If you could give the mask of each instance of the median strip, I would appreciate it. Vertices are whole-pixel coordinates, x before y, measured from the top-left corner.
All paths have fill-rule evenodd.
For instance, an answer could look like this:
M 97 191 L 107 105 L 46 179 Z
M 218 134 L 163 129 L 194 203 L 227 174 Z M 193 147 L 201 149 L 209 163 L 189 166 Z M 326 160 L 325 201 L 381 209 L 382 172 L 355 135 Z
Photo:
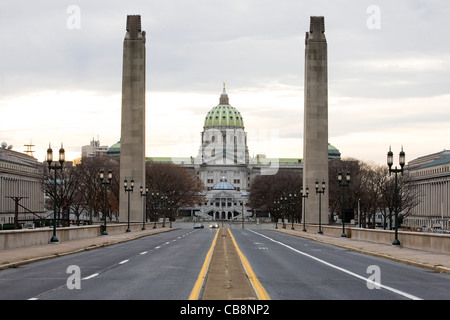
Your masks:
M 253 288 L 259 300 L 270 300 L 270 297 L 267 292 L 261 284 L 252 269 L 248 261 L 244 255 L 240 250 L 235 240 L 235 239 L 230 230 L 228 230 L 236 250 L 238 254 L 241 261 L 242 265 Z
M 258 280 L 245 256 L 241 252 L 231 232 L 228 228 L 220 228 L 216 234 L 212 245 L 208 253 L 204 262 L 203 267 L 189 298 L 191 300 L 256 300 L 254 299 L 266 300 L 271 299 Z
M 206 256 L 206 258 L 204 262 L 196 282 L 193 288 L 189 297 L 189 300 L 198 300 L 200 297 L 200 293 L 203 286 L 203 284 L 207 276 L 208 271 L 216 243 L 219 232 L 219 230 L 217 230 L 215 237 L 211 246 Z

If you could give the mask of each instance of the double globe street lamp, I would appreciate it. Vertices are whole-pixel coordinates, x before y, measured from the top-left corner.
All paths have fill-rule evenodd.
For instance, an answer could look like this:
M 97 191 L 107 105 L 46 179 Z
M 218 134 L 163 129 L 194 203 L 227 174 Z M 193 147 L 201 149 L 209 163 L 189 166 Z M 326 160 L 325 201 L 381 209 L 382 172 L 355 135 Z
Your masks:
M 342 187 L 343 192 L 342 193 L 342 220 L 343 232 L 341 236 L 342 237 L 346 237 L 345 230 L 345 204 L 344 206 L 345 200 L 345 187 L 349 187 L 350 179 L 351 179 L 350 174 L 350 173 L 348 170 L 345 176 L 346 183 L 343 182 L 343 176 L 341 170 L 340 172 L 339 170 L 337 179 L 338 177 L 339 186 Z
M 322 230 L 321 229 L 321 195 L 324 194 L 325 190 L 325 180 L 323 180 L 321 187 L 319 187 L 319 182 L 317 178 L 315 184 L 316 194 L 319 194 L 319 229 L 318 234 L 323 234 Z M 320 188 L 320 190 L 318 189 Z
M 146 230 L 145 226 L 146 214 L 146 207 L 147 209 L 146 202 L 146 198 L 149 192 L 148 187 L 145 187 L 145 192 L 143 186 L 140 186 L 140 196 L 144 198 L 143 203 L 143 225 L 142 230 Z
M 152 189 L 151 193 L 152 203 L 152 207 L 154 214 L 154 225 L 153 227 L 154 229 L 158 227 L 156 227 L 157 219 L 158 202 L 159 198 L 159 191 L 153 191 Z
M 308 198 L 309 193 L 309 189 L 310 188 L 306 187 L 306 191 L 303 187 L 301 195 L 304 201 L 303 206 L 304 213 L 303 216 L 303 232 L 306 232 L 306 227 L 305 223 L 306 219 L 306 198 Z
M 294 230 L 294 225 L 295 207 L 297 198 L 297 194 L 295 193 L 289 193 L 289 205 L 291 213 L 291 230 Z
M 134 186 L 134 180 L 132 179 L 130 183 L 130 187 L 128 187 L 128 182 L 126 178 L 124 181 L 124 189 L 128 194 L 128 226 L 126 232 L 130 232 L 131 231 L 130 228 L 130 193 L 133 192 Z
M 398 239 L 398 214 L 399 208 L 398 193 L 398 180 L 397 176 L 398 172 L 403 174 L 403 168 L 405 164 L 405 153 L 403 150 L 403 145 L 401 151 L 399 155 L 399 159 L 400 169 L 397 169 L 397 165 L 394 170 L 393 168 L 392 170 L 393 160 L 393 152 L 391 151 L 391 147 L 389 147 L 389 151 L 387 155 L 387 163 L 389 167 L 389 174 L 394 173 L 395 173 L 394 201 L 395 223 L 395 238 L 392 244 L 396 246 L 400 245 L 400 243 Z
M 49 171 L 49 175 L 52 169 L 55 171 L 54 180 L 54 193 L 53 202 L 54 206 L 53 229 L 53 235 L 51 239 L 50 240 L 51 243 L 59 243 L 59 241 L 56 235 L 56 219 L 57 211 L 56 207 L 57 189 L 57 169 L 61 169 L 62 172 L 63 164 L 65 161 L 65 151 L 63 147 L 63 144 L 61 142 L 61 147 L 59 150 L 59 165 L 55 163 L 55 164 L 52 165 L 53 159 L 53 151 L 49 142 L 49 147 L 47 150 L 47 158 L 46 160 L 48 164 Z
M 106 230 L 107 208 L 107 185 L 111 184 L 112 178 L 112 171 L 113 170 L 109 169 L 107 177 L 107 179 L 105 179 L 105 176 L 104 171 L 102 168 L 100 171 L 99 177 L 102 185 L 104 185 L 105 194 L 104 201 L 104 207 L 103 211 L 104 221 L 104 226 L 103 230 L 102 235 L 108 235 L 107 231 Z

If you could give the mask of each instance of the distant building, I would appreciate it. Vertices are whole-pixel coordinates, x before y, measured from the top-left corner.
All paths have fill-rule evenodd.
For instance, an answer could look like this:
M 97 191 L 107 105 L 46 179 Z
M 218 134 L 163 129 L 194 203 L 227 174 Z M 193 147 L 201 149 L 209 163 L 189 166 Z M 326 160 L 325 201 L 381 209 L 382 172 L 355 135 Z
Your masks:
M 328 158 L 329 160 L 336 159 L 341 159 L 341 154 L 339 150 L 335 147 L 328 143 Z
M 205 219 L 217 219 L 242 220 L 242 202 L 244 202 L 244 218 L 252 216 L 252 209 L 246 206 L 253 181 L 256 176 L 267 174 L 274 174 L 279 170 L 291 170 L 302 171 L 302 158 L 268 158 L 263 153 L 250 158 L 247 143 L 247 133 L 244 128 L 244 119 L 240 112 L 234 107 L 230 105 L 225 86 L 219 100 L 219 104 L 208 111 L 204 119 L 204 123 L 199 151 L 196 157 L 152 157 L 146 159 L 156 162 L 168 162 L 180 165 L 190 170 L 202 181 L 205 187 L 205 202 L 189 208 L 180 208 L 179 215 L 195 216 Z M 106 151 L 109 156 L 120 156 L 120 141 L 117 142 Z M 329 159 L 340 159 L 340 151 L 329 143 L 328 148 Z
M 445 150 L 440 152 L 424 156 L 416 159 L 409 162 L 407 168 L 410 177 L 420 196 L 420 203 L 405 220 L 403 224 L 415 228 L 425 227 L 429 228 L 450 230 L 450 150 Z
M 120 156 L 120 147 L 121 145 L 119 140 L 118 142 L 112 145 L 107 151 L 107 155 L 110 156 Z
M 27 221 L 33 220 L 44 212 L 44 193 L 41 187 L 43 174 L 43 165 L 36 159 L 29 155 L 12 150 L 12 146 L 8 146 L 2 142 L 0 150 L 0 224 L 23 224 Z M 18 216 L 15 215 L 16 211 L 16 201 Z
M 93 157 L 107 155 L 108 147 L 109 146 L 101 146 L 99 140 L 94 140 L 94 138 L 93 138 L 90 143 L 89 145 L 82 146 L 82 157 Z

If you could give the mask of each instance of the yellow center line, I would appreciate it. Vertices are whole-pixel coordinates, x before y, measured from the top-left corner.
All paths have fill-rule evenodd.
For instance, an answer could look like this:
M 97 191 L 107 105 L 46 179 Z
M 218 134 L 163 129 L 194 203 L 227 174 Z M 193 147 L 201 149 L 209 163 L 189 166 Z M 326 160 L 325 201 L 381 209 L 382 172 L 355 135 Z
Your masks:
M 252 269 L 247 259 L 246 258 L 240 250 L 236 242 L 234 237 L 231 232 L 229 228 L 228 230 L 236 250 L 239 256 L 244 269 L 251 284 L 259 300 L 270 300 L 270 297 L 267 292 L 261 284 Z
M 211 246 L 207 254 L 201 270 L 194 286 L 188 299 L 191 300 L 198 300 L 200 295 L 201 290 L 203 286 L 203 284 L 206 279 L 209 268 L 213 253 L 217 238 L 218 237 L 219 229 L 217 229 L 216 234 L 213 241 Z

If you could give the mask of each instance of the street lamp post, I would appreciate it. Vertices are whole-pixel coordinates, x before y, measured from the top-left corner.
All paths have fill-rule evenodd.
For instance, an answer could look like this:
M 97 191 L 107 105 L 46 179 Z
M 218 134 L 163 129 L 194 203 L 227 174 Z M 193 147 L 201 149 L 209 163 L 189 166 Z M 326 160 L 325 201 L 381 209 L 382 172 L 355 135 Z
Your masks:
M 61 147 L 59 150 L 59 165 L 57 164 L 53 164 L 52 166 L 53 158 L 53 151 L 50 144 L 49 143 L 49 147 L 47 150 L 47 159 L 49 171 L 49 175 L 52 169 L 55 171 L 54 180 L 54 206 L 53 229 L 53 235 L 51 239 L 50 240 L 51 243 L 59 243 L 59 241 L 56 235 L 56 217 L 57 211 L 56 207 L 57 181 L 57 169 L 61 169 L 62 172 L 63 164 L 65 161 L 65 149 L 64 151 L 63 146 L 61 143 Z
M 345 176 L 345 179 L 347 183 L 343 183 L 343 178 L 342 173 L 340 170 L 338 173 L 338 178 L 339 186 L 342 187 L 343 192 L 342 193 L 342 220 L 343 232 L 341 236 L 342 237 L 346 237 L 345 230 L 345 211 L 344 207 L 345 197 L 345 187 L 349 187 L 350 179 L 350 173 L 348 170 Z
M 297 197 L 296 193 L 289 193 L 289 203 L 291 211 L 291 230 L 294 230 L 294 223 L 295 209 L 295 205 Z
M 163 220 L 162 228 L 165 228 L 166 213 L 167 207 L 167 199 L 168 199 L 167 195 L 161 194 L 161 207 L 164 213 Z
M 288 200 L 286 196 L 282 195 L 280 198 L 280 205 L 282 216 L 282 228 L 285 229 L 286 229 L 285 220 L 284 221 L 285 216 L 286 206 L 287 200 Z
M 241 209 L 242 223 L 242 229 L 244 229 L 244 201 L 242 201 L 244 200 L 240 201 L 241 205 Z
M 174 202 L 175 204 L 174 200 L 170 199 L 166 202 L 168 202 L 168 209 L 167 209 L 169 217 L 169 228 L 172 228 L 172 216 L 174 209 L 173 211 L 174 207 Z
M 303 208 L 304 212 L 303 217 L 303 232 L 306 232 L 306 227 L 305 223 L 306 217 L 306 198 L 308 198 L 309 193 L 309 189 L 310 188 L 306 187 L 306 191 L 303 187 L 302 190 L 302 197 L 304 200 Z
M 101 184 L 104 185 L 105 194 L 104 201 L 104 207 L 103 211 L 104 221 L 104 226 L 103 230 L 102 235 L 108 235 L 106 229 L 107 205 L 107 185 L 110 184 L 111 184 L 112 178 L 112 171 L 110 168 L 108 172 L 107 180 L 105 180 L 104 171 L 102 168 L 100 171 L 99 177 L 100 177 Z
M 159 200 L 159 191 L 151 191 L 152 203 L 153 208 L 154 212 L 154 224 L 153 229 L 157 228 L 156 227 L 157 213 L 158 208 L 158 204 L 157 200 Z
M 317 178 L 315 184 L 316 194 L 319 194 L 319 229 L 318 234 L 322 234 L 323 233 L 321 229 L 321 195 L 324 194 L 325 188 L 325 181 L 323 180 L 321 188 L 321 190 L 319 190 L 319 183 Z
M 395 223 L 395 238 L 392 244 L 393 245 L 398 246 L 400 245 L 400 241 L 398 239 L 398 210 L 399 212 L 398 203 L 398 180 L 397 176 L 398 172 L 403 174 L 403 168 L 405 164 L 405 153 L 403 150 L 403 146 L 399 155 L 399 163 L 401 168 L 398 170 L 396 165 L 395 169 L 392 169 L 393 161 L 393 152 L 391 151 L 391 147 L 389 147 L 389 151 L 387 155 L 387 163 L 389 167 L 389 174 L 394 173 L 395 173 L 394 201 Z
M 124 181 L 124 189 L 127 194 L 128 192 L 128 226 L 126 232 L 130 232 L 131 231 L 130 228 L 130 193 L 133 192 L 134 186 L 134 180 L 132 179 L 130 183 L 130 187 L 128 187 L 128 182 L 126 178 Z
M 275 225 L 275 229 L 278 229 L 278 219 L 280 208 L 279 209 L 280 204 L 280 200 L 274 200 L 274 211 L 278 212 L 277 213 L 275 216 L 277 217 L 275 223 L 276 223 Z
M 146 198 L 148 194 L 148 187 L 145 187 L 145 193 L 143 186 L 140 186 L 140 196 L 144 198 L 143 203 L 143 225 L 142 230 L 146 230 L 145 226 L 146 214 Z

